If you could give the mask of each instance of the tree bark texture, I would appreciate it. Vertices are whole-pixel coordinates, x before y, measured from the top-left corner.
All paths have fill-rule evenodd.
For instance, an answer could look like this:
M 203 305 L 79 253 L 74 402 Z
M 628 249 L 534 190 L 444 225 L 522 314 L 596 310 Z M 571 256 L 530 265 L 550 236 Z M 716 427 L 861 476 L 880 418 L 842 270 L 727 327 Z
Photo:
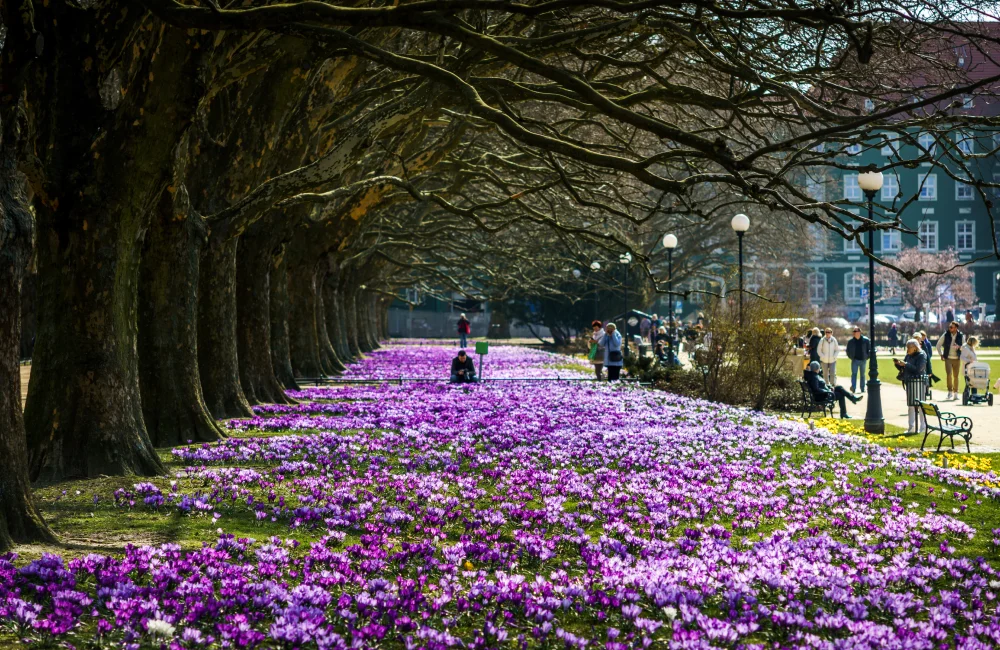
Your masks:
M 288 319 L 289 313 L 288 279 L 287 264 L 283 246 L 273 256 L 271 261 L 270 280 L 271 295 L 269 302 L 272 364 L 277 377 L 285 389 L 298 390 L 299 386 L 296 381 L 291 362 Z
M 325 320 L 332 344 L 340 359 L 346 364 L 352 362 L 343 328 L 343 316 L 340 307 L 340 295 L 332 274 L 327 274 L 323 284 Z
M 353 357 L 360 359 L 363 353 L 359 344 L 359 323 L 356 305 L 356 292 L 352 287 L 344 295 L 344 310 L 346 325 L 347 339 L 350 351 Z
M 296 377 L 321 377 L 329 374 L 324 370 L 321 359 L 316 322 L 316 274 L 315 267 L 309 263 L 289 266 L 289 278 L 288 289 L 290 308 L 288 323 L 289 327 L 290 347 L 293 372 Z
M 148 234 L 140 269 L 139 326 L 139 371 L 143 415 L 150 438 L 155 446 L 171 446 L 194 442 L 212 442 L 224 436 L 224 431 L 209 412 L 203 393 L 198 361 L 198 291 L 201 255 L 207 232 L 201 218 L 196 214 L 175 210 L 172 193 L 164 192 Z
M 7 550 L 16 542 L 46 541 L 55 542 L 54 538 L 34 506 L 28 472 L 28 459 L 21 402 L 20 359 L 21 311 L 20 294 L 22 282 L 31 256 L 33 222 L 16 168 L 16 160 L 10 135 L 14 129 L 5 128 L 4 143 L 0 147 L 0 552 Z
M 277 377 L 272 364 L 271 345 L 270 276 L 273 248 L 267 233 L 246 233 L 240 239 L 240 252 L 237 258 L 237 350 L 241 384 L 250 404 L 269 403 L 291 403 Z
M 316 307 L 315 319 L 317 326 L 317 334 L 320 348 L 321 360 L 325 369 L 331 369 L 329 374 L 342 372 L 347 368 L 340 360 L 330 340 L 327 326 L 324 299 L 322 288 L 324 283 L 325 272 L 318 270 L 314 284 Z
M 198 332 L 198 358 L 203 391 L 209 411 L 216 419 L 249 417 L 253 414 L 240 380 L 237 344 L 236 271 L 238 238 L 224 239 L 210 235 L 202 255 L 199 287 Z

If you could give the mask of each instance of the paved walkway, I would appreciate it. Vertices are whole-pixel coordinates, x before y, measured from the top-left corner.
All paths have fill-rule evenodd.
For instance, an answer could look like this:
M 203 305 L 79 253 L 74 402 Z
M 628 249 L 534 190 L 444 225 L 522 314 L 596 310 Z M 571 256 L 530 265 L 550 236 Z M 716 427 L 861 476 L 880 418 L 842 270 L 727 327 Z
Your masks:
M 986 404 L 962 406 L 961 399 L 950 401 L 943 400 L 947 395 L 944 378 L 933 390 L 931 401 L 937 404 L 941 410 L 972 418 L 974 424 L 971 445 L 973 451 L 985 452 L 1000 451 L 1000 396 L 995 396 L 996 405 L 991 407 Z M 886 422 L 905 428 L 908 426 L 908 413 L 904 388 L 898 385 L 883 383 L 881 389 L 882 410 Z M 857 419 L 863 420 L 867 406 L 867 394 L 857 405 L 848 404 L 848 414 Z M 838 384 L 845 387 L 850 385 L 850 376 L 838 375 Z M 932 436 L 928 439 L 928 446 L 933 440 L 933 448 L 937 446 L 938 437 Z M 946 441 L 944 445 L 950 448 L 950 444 Z M 959 441 L 955 442 L 958 450 Z

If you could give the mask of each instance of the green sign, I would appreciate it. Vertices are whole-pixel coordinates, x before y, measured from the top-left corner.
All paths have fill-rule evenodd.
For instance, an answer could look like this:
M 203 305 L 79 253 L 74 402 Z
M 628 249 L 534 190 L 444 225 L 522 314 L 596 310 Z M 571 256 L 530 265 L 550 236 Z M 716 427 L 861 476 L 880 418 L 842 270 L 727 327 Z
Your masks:
M 488 354 L 488 347 L 489 345 L 487 341 L 477 341 L 475 345 L 475 353 L 482 355 Z

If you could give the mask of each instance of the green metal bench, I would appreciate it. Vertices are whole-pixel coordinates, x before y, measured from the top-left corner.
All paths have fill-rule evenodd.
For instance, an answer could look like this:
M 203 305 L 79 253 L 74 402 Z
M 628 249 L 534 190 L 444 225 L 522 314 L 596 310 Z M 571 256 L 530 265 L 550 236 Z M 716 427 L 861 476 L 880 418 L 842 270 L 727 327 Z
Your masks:
M 821 401 L 816 398 L 806 381 L 800 379 L 798 382 L 802 391 L 803 404 L 802 413 L 803 418 L 810 416 L 814 412 L 822 412 L 825 417 L 828 410 L 831 418 L 833 417 L 836 400 L 831 392 L 827 398 Z
M 925 434 L 921 446 L 921 451 L 930 432 L 935 431 L 939 433 L 941 437 L 937 448 L 939 452 L 945 436 L 950 437 L 952 449 L 955 449 L 954 438 L 957 435 L 965 440 L 968 452 L 972 452 L 969 443 L 972 433 L 973 423 L 971 418 L 964 416 L 958 416 L 949 412 L 942 412 L 936 404 L 920 400 L 918 407 L 925 426 Z M 928 421 L 928 417 L 937 419 L 937 424 L 935 425 Z

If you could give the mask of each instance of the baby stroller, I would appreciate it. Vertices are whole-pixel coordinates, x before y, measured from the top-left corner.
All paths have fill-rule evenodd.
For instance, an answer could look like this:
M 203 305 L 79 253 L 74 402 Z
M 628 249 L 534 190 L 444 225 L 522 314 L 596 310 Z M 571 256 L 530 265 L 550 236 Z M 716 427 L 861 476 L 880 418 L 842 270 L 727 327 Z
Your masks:
M 982 362 L 974 362 L 967 365 L 965 377 L 966 382 L 962 397 L 962 405 L 987 403 L 991 407 L 993 404 L 993 395 L 990 391 L 990 367 L 988 363 Z

